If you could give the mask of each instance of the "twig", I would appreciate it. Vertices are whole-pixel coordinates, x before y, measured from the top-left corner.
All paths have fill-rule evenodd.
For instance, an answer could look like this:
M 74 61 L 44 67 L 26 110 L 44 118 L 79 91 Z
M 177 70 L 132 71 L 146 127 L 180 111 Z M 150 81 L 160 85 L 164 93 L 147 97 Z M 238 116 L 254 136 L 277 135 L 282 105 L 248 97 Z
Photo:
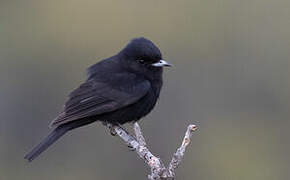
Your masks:
M 145 146 L 146 146 L 145 138 L 144 138 L 142 134 L 141 129 L 138 123 L 134 123 L 134 130 L 137 140 L 138 141 L 140 145 Z
M 190 142 L 190 140 L 192 133 L 198 128 L 194 125 L 189 125 L 185 134 L 183 141 L 181 145 L 174 154 L 168 168 L 166 168 L 160 159 L 152 154 L 146 146 L 146 142 L 145 139 L 142 134 L 141 129 L 137 121 L 134 125 L 134 130 L 136 138 L 128 133 L 125 129 L 120 126 L 110 124 L 110 123 L 105 124 L 110 130 L 112 134 L 117 134 L 120 138 L 124 140 L 126 144 L 134 150 L 136 151 L 140 158 L 144 160 L 147 165 L 151 168 L 151 174 L 147 176 L 149 180 L 161 180 L 165 179 L 174 178 L 175 176 L 174 170 L 175 172 L 175 170 L 181 162 L 186 148 Z
M 174 154 L 170 163 L 168 169 L 170 176 L 174 177 L 175 176 L 174 172 L 175 170 L 181 162 L 185 152 L 187 146 L 189 145 L 190 141 L 193 131 L 195 131 L 197 129 L 196 125 L 189 125 L 186 132 L 181 145 Z

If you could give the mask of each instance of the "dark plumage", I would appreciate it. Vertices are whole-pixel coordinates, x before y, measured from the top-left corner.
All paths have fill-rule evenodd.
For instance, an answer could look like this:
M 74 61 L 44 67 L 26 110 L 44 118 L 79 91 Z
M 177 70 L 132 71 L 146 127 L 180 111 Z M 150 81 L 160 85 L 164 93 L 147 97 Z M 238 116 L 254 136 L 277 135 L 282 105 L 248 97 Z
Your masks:
M 162 85 L 162 67 L 171 65 L 162 59 L 161 51 L 150 41 L 144 38 L 135 38 L 127 46 L 116 55 L 101 61 L 88 68 L 88 79 L 76 89 L 69 94 L 69 98 L 65 104 L 63 111 L 52 121 L 50 126 L 55 128 L 43 141 L 29 152 L 24 158 L 31 161 L 44 151 L 53 143 L 68 131 L 81 126 L 97 121 L 108 122 L 114 124 L 122 124 L 138 120 L 149 113 L 155 105 L 159 95 Z

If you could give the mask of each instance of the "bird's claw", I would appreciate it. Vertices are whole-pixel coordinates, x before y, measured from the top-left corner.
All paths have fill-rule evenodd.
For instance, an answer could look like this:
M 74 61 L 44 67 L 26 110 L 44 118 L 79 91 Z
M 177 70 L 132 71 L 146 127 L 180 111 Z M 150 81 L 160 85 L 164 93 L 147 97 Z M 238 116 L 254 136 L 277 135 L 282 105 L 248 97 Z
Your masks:
M 110 133 L 112 136 L 116 136 L 117 134 L 116 130 L 111 126 L 110 128 L 109 126 L 110 132 Z
M 114 125 L 111 124 L 106 122 L 102 122 L 103 125 L 108 127 L 111 135 L 114 136 L 118 135 L 117 134 L 116 130 L 114 129 Z
M 127 145 L 130 151 L 135 151 L 135 148 L 133 146 L 129 145 Z

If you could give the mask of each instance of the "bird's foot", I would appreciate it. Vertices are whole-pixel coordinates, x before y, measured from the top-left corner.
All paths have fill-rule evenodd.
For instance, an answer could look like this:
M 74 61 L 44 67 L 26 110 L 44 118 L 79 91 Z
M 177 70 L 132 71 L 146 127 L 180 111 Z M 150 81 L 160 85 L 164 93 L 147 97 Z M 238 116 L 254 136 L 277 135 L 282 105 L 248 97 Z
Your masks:
M 129 148 L 129 151 L 135 151 L 135 148 L 133 146 L 129 145 L 126 146 Z
M 106 122 L 102 122 L 103 125 L 109 128 L 110 133 L 112 136 L 116 136 L 117 134 L 117 133 L 114 128 L 114 125 L 111 124 Z
M 112 125 L 110 128 L 109 126 L 110 133 L 112 136 L 116 136 L 117 134 L 117 133 L 113 127 Z

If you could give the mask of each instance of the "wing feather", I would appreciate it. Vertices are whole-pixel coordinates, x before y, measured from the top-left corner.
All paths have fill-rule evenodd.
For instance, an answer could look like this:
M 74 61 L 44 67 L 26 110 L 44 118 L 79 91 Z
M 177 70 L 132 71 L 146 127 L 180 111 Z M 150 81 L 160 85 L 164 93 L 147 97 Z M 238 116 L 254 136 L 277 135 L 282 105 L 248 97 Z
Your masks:
M 138 78 L 136 75 L 127 75 L 122 74 L 110 79 L 114 81 L 103 82 L 97 81 L 93 79 L 88 80 L 82 84 L 76 89 L 69 94 L 69 100 L 65 103 L 64 110 L 60 113 L 58 117 L 51 122 L 51 126 L 55 126 L 75 120 L 83 118 L 102 114 L 103 113 L 111 112 L 136 102 L 141 98 L 146 95 L 150 88 L 150 82 L 146 80 Z

